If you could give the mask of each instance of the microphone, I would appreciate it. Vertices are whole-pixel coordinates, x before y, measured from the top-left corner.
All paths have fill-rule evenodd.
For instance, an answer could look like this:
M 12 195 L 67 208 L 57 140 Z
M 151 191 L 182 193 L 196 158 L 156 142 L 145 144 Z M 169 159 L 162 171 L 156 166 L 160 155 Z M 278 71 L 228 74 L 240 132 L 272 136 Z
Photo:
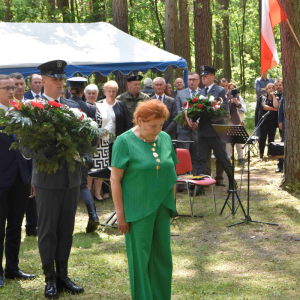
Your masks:
M 269 111 L 261 117 L 263 118 L 261 119 L 265 119 L 265 117 L 269 114 L 270 114 L 271 111 Z

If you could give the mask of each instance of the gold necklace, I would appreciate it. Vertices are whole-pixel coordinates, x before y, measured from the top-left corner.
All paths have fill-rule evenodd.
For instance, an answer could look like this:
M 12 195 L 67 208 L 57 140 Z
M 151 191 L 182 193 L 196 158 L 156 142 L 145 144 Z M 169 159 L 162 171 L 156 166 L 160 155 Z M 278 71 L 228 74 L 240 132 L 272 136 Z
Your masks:
M 152 146 L 149 145 L 146 141 L 146 139 L 143 139 L 143 140 L 151 149 L 153 153 L 153 157 L 155 158 L 157 165 L 156 164 L 157 176 L 158 179 L 158 170 L 160 169 L 159 162 L 160 164 L 160 160 L 157 152 L 156 151 L 155 147 L 157 146 L 155 142 L 152 143 Z

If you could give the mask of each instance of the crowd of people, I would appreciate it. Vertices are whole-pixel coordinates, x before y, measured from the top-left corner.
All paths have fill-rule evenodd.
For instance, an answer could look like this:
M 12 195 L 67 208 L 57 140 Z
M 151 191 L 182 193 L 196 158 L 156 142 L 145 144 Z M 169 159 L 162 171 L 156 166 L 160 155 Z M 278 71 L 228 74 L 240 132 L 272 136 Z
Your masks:
M 45 278 L 45 298 L 58 300 L 61 290 L 76 294 L 83 293 L 84 289 L 71 281 L 68 275 L 68 262 L 71 249 L 76 210 L 80 198 L 85 202 L 89 218 L 86 233 L 95 231 L 99 224 L 94 201 L 104 201 L 110 197 L 108 184 L 88 176 L 89 168 L 100 169 L 111 167 L 111 178 L 112 196 L 116 210 L 119 231 L 125 235 L 132 299 L 171 299 L 172 260 L 170 242 L 170 217 L 176 213 L 174 198 L 176 192 L 184 191 L 184 186 L 176 184 L 177 178 L 174 167 L 178 162 L 171 140 L 177 140 L 177 147 L 190 150 L 194 175 L 211 174 L 211 162 L 212 150 L 216 160 L 216 186 L 225 186 L 223 172 L 227 174 L 230 190 L 235 189 L 236 183 L 232 175 L 231 157 L 232 153 L 231 145 L 223 144 L 211 124 L 244 125 L 246 106 L 235 85 L 223 78 L 218 82 L 215 77 L 216 69 L 209 66 L 201 66 L 201 74 L 189 72 L 187 88 L 182 77 L 175 80 L 175 89 L 161 77 L 156 77 L 153 81 L 147 77 L 141 90 L 142 75 L 134 75 L 127 77 L 127 92 L 118 95 L 118 83 L 112 80 L 103 85 L 104 97 L 99 100 L 99 90 L 96 84 L 87 84 L 87 78 L 77 77 L 68 79 L 69 89 L 64 91 L 65 68 L 67 63 L 63 61 L 50 61 L 39 66 L 40 74 L 31 74 L 29 84 L 31 89 L 27 93 L 24 77 L 19 73 L 0 75 L 0 108 L 7 111 L 10 107 L 9 101 L 32 99 L 39 101 L 53 100 L 67 106 L 80 109 L 89 117 L 95 120 L 100 128 L 105 128 L 110 134 L 91 142 L 97 149 L 97 154 L 93 157 L 82 154 L 90 168 L 76 164 L 75 171 L 71 172 L 66 162 L 62 162 L 62 168 L 52 175 L 42 172 L 36 173 L 37 161 L 49 159 L 55 150 L 55 145 L 49 145 L 37 152 L 25 146 L 21 151 L 8 149 L 17 137 L 0 133 L 1 166 L 0 179 L 0 288 L 4 288 L 4 279 L 32 279 L 36 276 L 20 271 L 18 258 L 21 241 L 21 230 L 23 219 L 26 213 L 26 235 L 38 236 L 38 246 Z M 284 132 L 282 85 L 282 80 L 273 81 L 264 75 L 256 81 L 257 100 L 256 123 L 267 111 L 271 111 L 260 130 L 259 155 L 263 156 L 266 138 L 273 142 L 277 126 Z M 191 128 L 176 123 L 175 118 L 181 111 L 187 98 L 192 98 L 196 95 L 211 96 L 223 99 L 222 106 L 228 114 L 217 118 L 200 118 L 191 120 Z M 241 146 L 237 144 L 238 161 L 243 165 L 244 161 Z M 6 262 L 5 271 L 2 266 L 4 241 Z M 205 194 L 205 189 L 199 186 L 195 195 Z M 201 79 L 204 87 L 199 89 Z

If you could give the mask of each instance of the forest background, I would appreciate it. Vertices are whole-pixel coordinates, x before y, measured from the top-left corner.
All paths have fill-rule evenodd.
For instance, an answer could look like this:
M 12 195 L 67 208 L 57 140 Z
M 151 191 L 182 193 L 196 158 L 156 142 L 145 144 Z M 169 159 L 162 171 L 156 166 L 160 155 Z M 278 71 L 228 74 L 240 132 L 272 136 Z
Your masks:
M 0 21 L 11 22 L 56 22 L 73 23 L 108 22 L 120 29 L 139 39 L 185 58 L 191 71 L 199 71 L 202 64 L 213 65 L 219 70 L 217 74 L 218 79 L 224 77 L 229 81 L 234 81 L 243 93 L 247 92 L 253 94 L 254 90 L 255 79 L 260 76 L 260 8 L 259 1 L 239 0 L 94 0 L 5 0 L 0 2 Z M 281 64 L 269 71 L 269 76 L 273 78 L 282 78 Z M 278 25 L 274 30 L 277 48 L 280 49 L 280 30 Z M 172 72 L 170 71 L 165 74 L 167 81 L 173 84 L 174 79 Z M 105 78 L 96 78 L 97 83 L 106 82 Z M 174 76 L 182 76 L 182 70 L 177 70 Z M 149 71 L 147 76 L 153 77 L 158 76 Z

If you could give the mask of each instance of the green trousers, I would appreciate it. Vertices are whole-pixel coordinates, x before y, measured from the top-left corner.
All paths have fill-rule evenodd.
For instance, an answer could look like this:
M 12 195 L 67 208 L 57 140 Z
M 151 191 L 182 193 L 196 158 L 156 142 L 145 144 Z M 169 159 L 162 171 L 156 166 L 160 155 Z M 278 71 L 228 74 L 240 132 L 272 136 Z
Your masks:
M 165 206 L 161 204 L 158 209 L 150 215 L 140 220 L 130 223 L 130 234 L 126 233 L 126 246 L 128 261 L 132 300 L 169 300 L 171 299 L 172 261 L 170 241 L 170 210 Z

